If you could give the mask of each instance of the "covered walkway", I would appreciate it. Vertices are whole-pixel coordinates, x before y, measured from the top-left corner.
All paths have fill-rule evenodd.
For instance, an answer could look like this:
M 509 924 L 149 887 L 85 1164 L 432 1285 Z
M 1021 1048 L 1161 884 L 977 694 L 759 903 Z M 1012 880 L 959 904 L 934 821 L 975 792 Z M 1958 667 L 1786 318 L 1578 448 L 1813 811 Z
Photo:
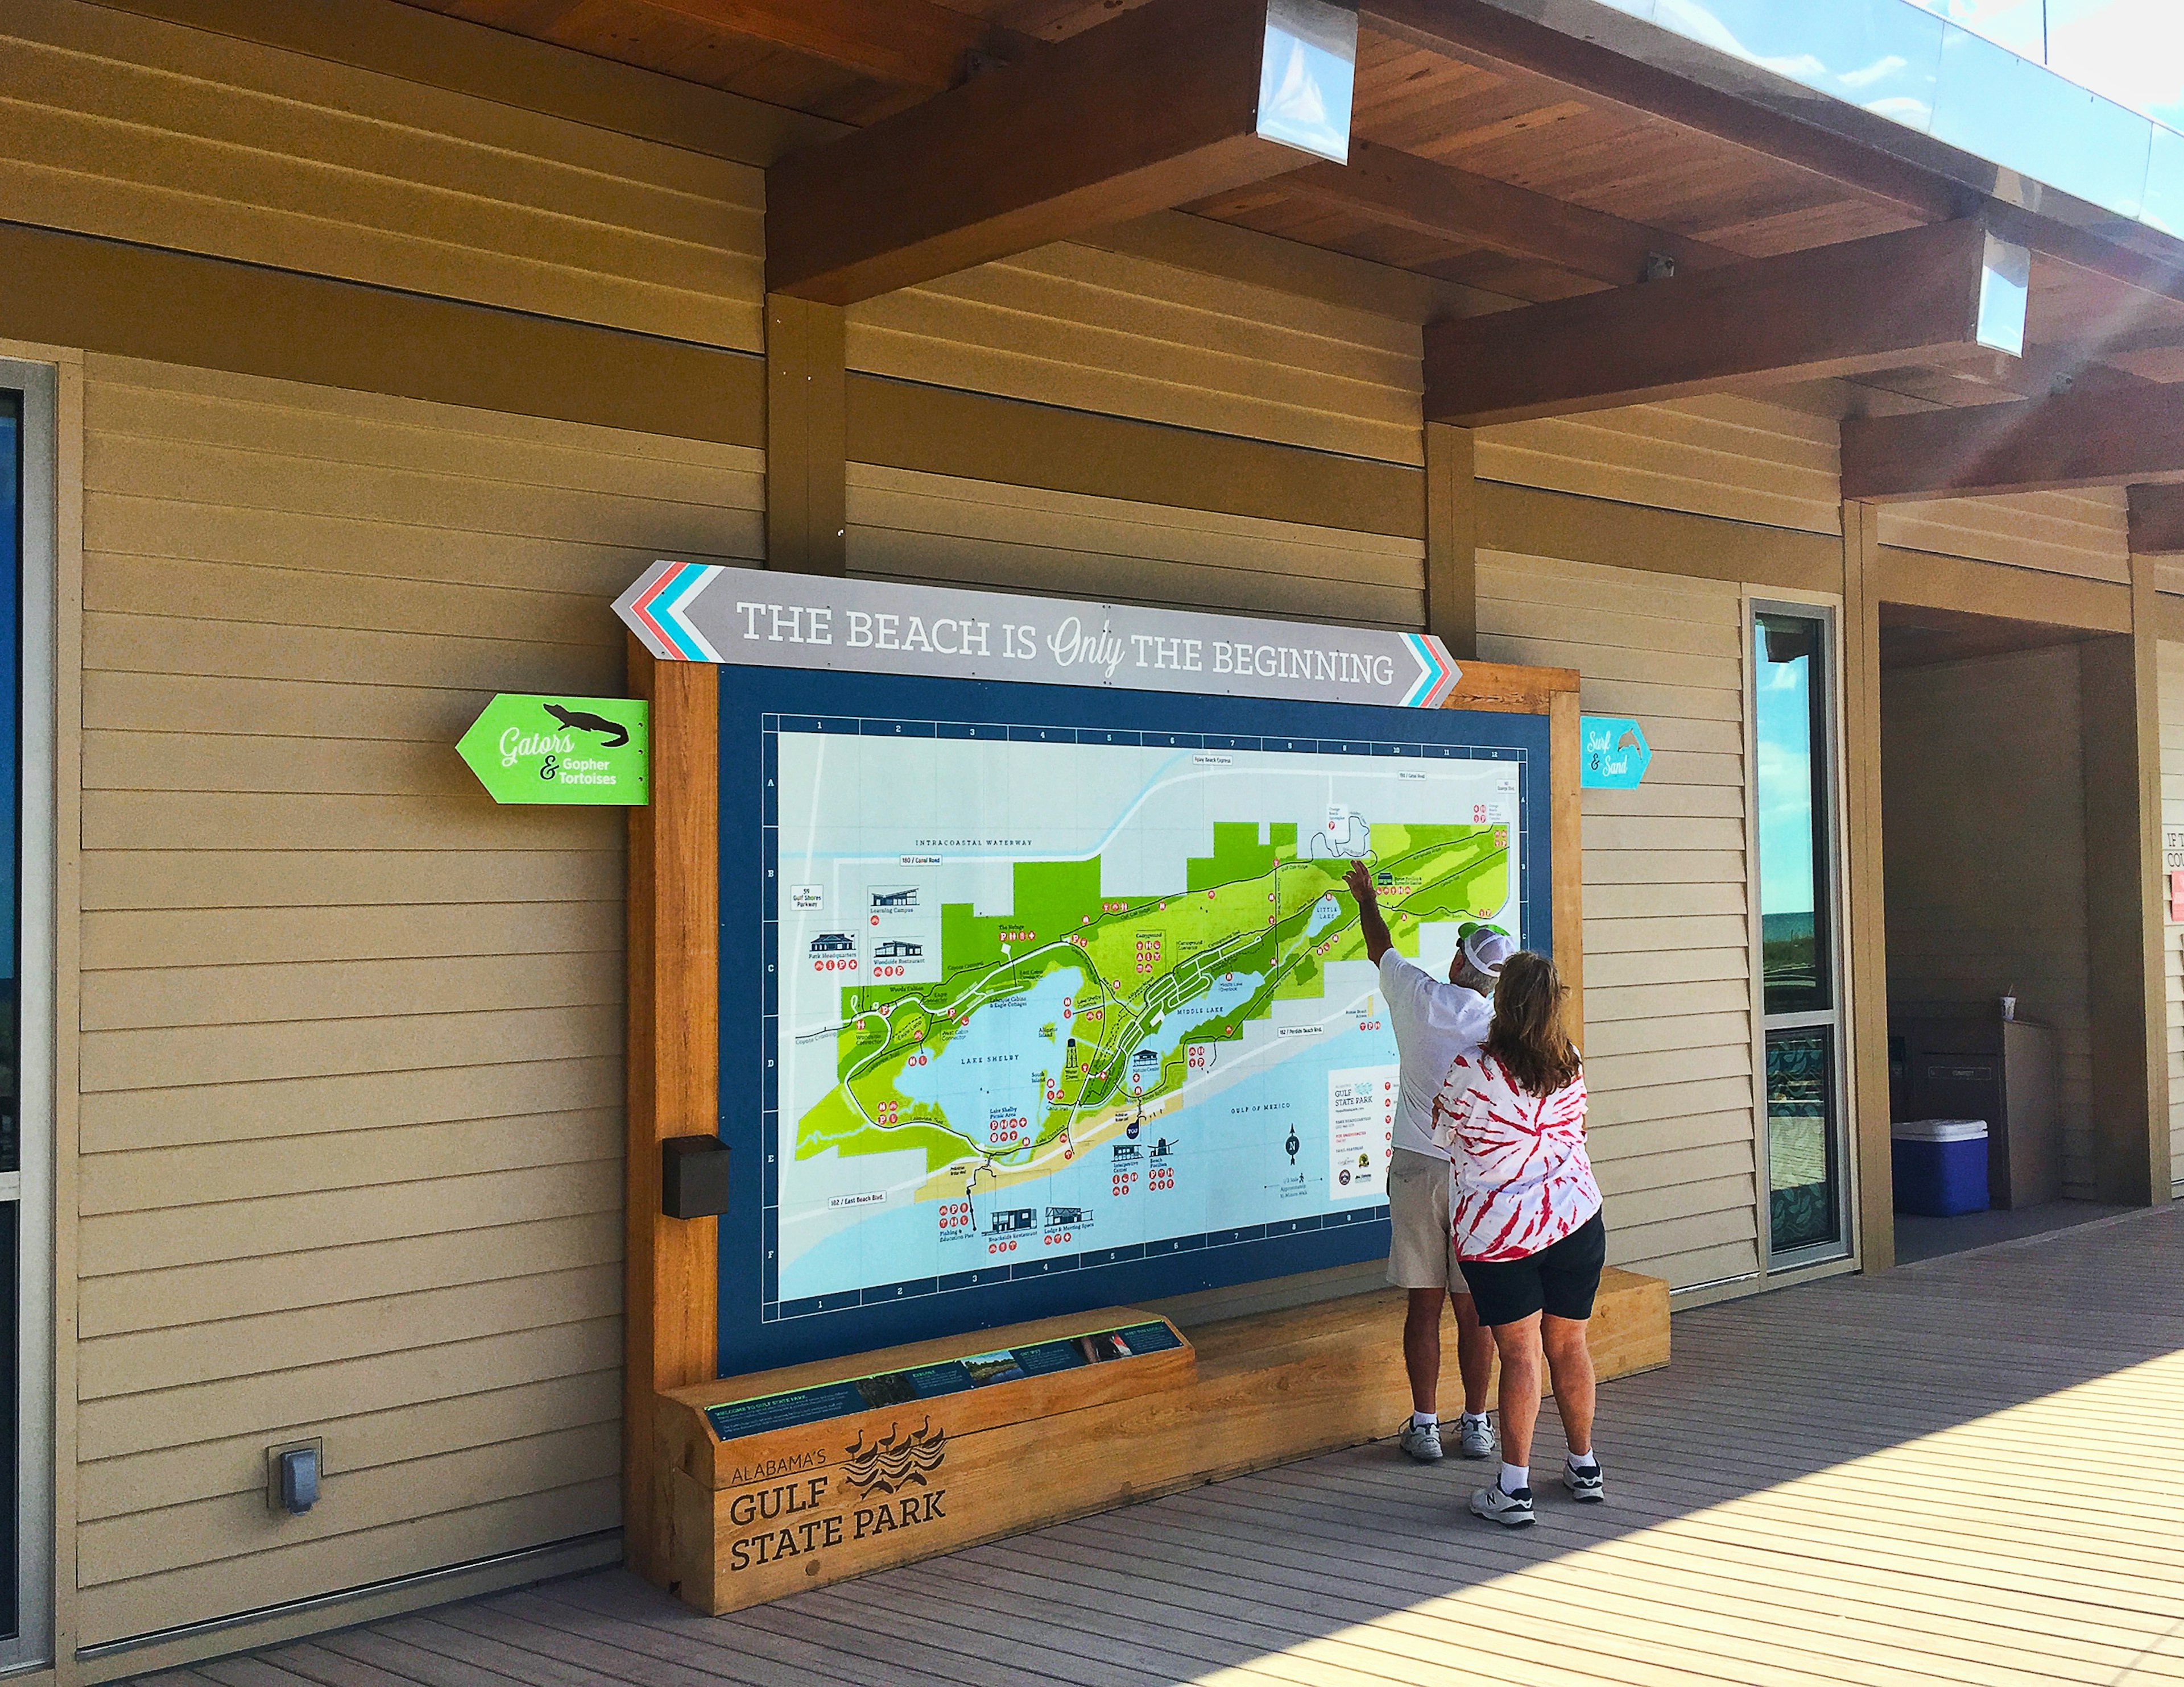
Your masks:
M 2184 1216 L 2171 1209 L 2125 1216 L 1868 1278 L 1844 1278 L 1681 1315 L 1670 1369 L 1608 1385 L 1602 1419 L 1613 1503 L 1582 1511 L 1555 1494 L 1529 1534 L 1509 1535 L 1462 1515 L 1462 1499 L 1483 1467 L 1454 1461 L 1420 1471 L 1374 1445 L 1195 1489 L 721 1619 L 701 1618 L 623 1573 L 600 1573 L 152 1678 L 165 1687 L 397 1687 L 397 1684 L 901 1684 L 1443 1683 L 2126 1683 L 2184 1682 Z M 1563 1456 L 1549 1417 L 1535 1464 L 1551 1472 Z

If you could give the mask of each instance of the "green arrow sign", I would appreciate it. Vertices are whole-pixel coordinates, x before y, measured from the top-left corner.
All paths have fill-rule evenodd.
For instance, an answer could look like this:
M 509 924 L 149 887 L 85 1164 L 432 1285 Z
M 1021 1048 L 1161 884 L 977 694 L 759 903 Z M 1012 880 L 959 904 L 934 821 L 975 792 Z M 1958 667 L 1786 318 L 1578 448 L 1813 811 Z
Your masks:
M 547 695 L 497 694 L 459 742 L 457 749 L 496 801 L 503 803 L 644 806 L 649 801 L 649 708 L 644 701 Z

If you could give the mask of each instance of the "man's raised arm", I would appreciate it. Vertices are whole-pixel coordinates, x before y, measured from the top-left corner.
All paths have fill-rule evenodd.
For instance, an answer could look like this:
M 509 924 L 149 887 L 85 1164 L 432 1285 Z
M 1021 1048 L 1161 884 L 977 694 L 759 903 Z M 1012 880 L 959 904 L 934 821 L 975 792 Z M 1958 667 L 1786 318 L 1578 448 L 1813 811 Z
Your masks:
M 1362 933 L 1364 938 L 1368 960 L 1376 966 L 1392 945 L 1391 937 L 1379 905 L 1370 871 L 1363 860 L 1352 861 L 1345 879 L 1357 905 Z

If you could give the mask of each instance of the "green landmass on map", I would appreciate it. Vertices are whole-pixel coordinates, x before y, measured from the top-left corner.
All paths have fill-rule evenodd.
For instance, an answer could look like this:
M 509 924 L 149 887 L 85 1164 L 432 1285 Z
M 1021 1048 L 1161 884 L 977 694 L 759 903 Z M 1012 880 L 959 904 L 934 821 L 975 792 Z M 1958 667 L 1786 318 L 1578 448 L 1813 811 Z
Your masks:
M 838 1085 L 797 1124 L 795 1156 L 923 1150 L 929 1172 L 971 1159 L 999 1168 L 1031 1161 L 1065 1131 L 1118 1109 L 1153 1104 L 1180 1089 L 1187 1077 L 1189 1045 L 1239 1041 L 1247 1022 L 1267 1018 L 1275 1000 L 1322 996 L 1327 964 L 1364 956 L 1355 905 L 1340 885 L 1350 860 L 1300 857 L 1295 824 L 1215 823 L 1210 855 L 1188 860 L 1184 889 L 1159 896 L 1122 896 L 1104 889 L 1100 860 L 1017 862 L 1011 911 L 982 917 L 968 902 L 942 905 L 939 981 L 844 987 L 837 1045 Z M 937 1060 L 986 1004 L 1019 994 L 1061 969 L 1085 975 L 1067 1025 L 1041 1027 L 1048 1103 L 1014 1144 L 990 1144 L 987 1120 L 951 1122 L 938 1105 L 916 1101 L 896 1084 L 911 1059 Z M 1506 826 L 1379 823 L 1372 827 L 1375 877 L 1397 949 L 1415 956 L 1421 923 L 1486 916 L 1504 905 L 1508 894 L 1508 833 Z M 1221 974 L 1259 975 L 1253 994 L 1220 1017 L 1200 1021 L 1152 1072 L 1140 1067 L 1132 1084 L 1131 1056 L 1167 1014 L 1204 994 Z M 1317 905 L 1340 891 L 1335 916 L 1306 936 Z

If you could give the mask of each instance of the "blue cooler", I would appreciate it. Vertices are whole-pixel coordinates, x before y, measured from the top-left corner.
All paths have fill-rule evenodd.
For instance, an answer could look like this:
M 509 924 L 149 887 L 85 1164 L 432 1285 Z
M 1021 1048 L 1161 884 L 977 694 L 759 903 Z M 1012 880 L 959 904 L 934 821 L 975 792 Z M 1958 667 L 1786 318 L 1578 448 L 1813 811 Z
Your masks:
M 1894 1205 L 1896 1211 L 1918 1216 L 1946 1217 L 1988 1211 L 1987 1125 L 1984 1121 L 1933 1120 L 1897 1123 L 1892 1127 Z

